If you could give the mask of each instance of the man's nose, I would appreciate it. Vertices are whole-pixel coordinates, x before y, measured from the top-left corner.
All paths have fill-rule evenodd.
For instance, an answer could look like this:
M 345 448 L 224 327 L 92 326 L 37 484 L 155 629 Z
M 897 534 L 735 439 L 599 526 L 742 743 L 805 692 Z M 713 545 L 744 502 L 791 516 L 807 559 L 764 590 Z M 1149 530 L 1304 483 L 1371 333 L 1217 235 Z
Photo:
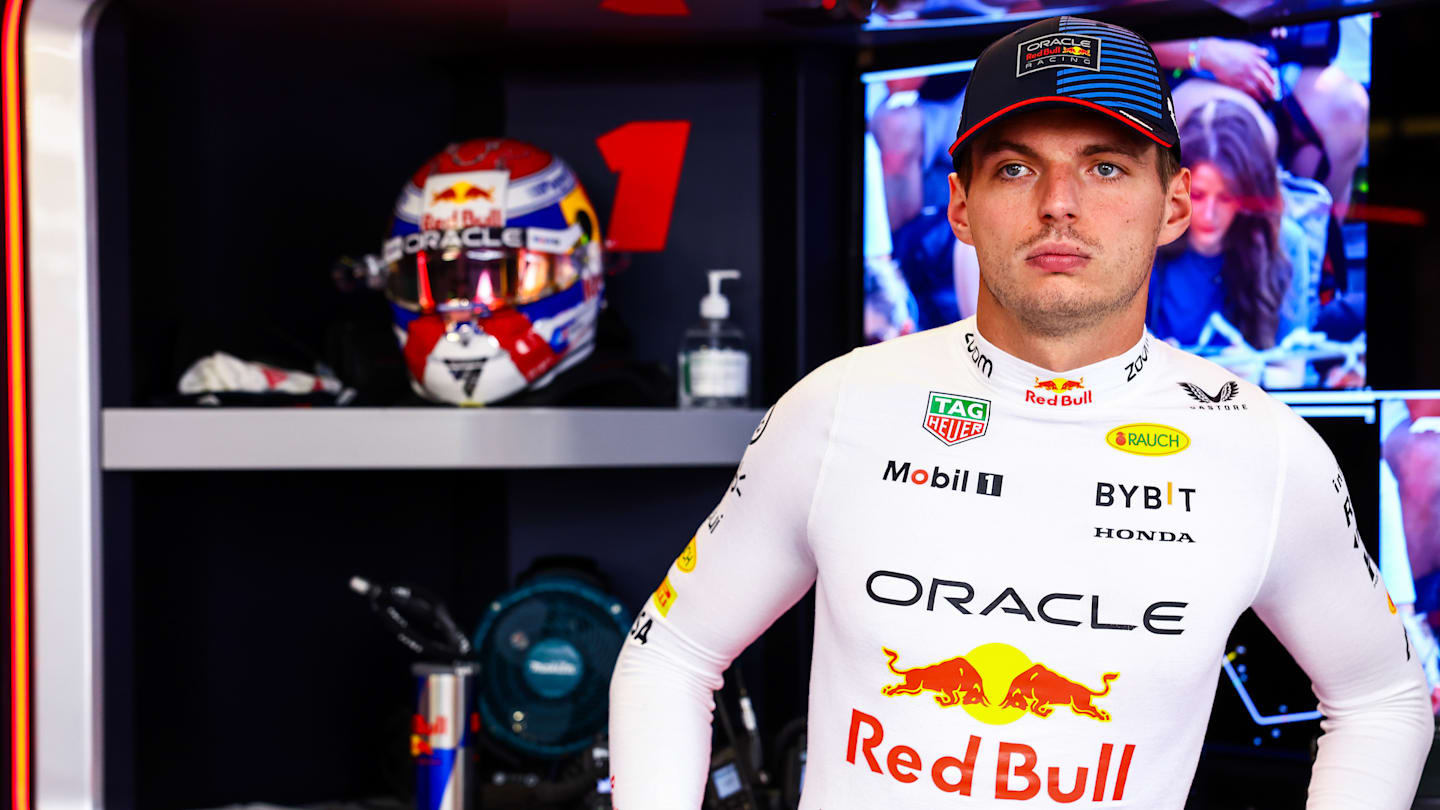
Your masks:
M 1078 215 L 1078 182 L 1068 171 L 1048 171 L 1043 174 L 1038 185 L 1040 195 L 1039 206 L 1039 214 L 1043 220 L 1051 222 L 1073 221 Z

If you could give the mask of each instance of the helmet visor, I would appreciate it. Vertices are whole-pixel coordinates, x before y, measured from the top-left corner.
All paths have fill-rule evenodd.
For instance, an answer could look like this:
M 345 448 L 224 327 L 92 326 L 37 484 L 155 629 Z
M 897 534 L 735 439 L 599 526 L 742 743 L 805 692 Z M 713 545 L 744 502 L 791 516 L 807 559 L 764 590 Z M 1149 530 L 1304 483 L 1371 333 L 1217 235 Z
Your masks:
M 529 304 L 569 288 L 579 279 L 580 269 L 576 264 L 584 253 L 562 254 L 519 248 L 477 248 L 450 247 L 422 250 L 402 257 L 391 263 L 387 286 L 392 299 L 403 306 L 422 312 L 491 311 L 505 307 Z

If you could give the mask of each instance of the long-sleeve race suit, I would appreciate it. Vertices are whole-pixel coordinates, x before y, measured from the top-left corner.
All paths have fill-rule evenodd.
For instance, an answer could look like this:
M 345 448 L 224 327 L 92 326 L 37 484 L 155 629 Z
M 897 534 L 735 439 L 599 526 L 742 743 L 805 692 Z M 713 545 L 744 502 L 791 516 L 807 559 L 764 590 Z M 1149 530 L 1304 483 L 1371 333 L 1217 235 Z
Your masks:
M 823 366 L 789 390 L 759 424 L 725 497 L 695 533 L 638 617 L 613 672 L 610 715 L 613 799 L 618 810 L 674 810 L 701 806 L 710 752 L 712 694 L 729 662 L 815 584 L 816 612 L 809 704 L 807 775 L 801 810 L 1089 805 L 1151 810 L 1182 809 L 1197 762 L 1228 634 L 1241 612 L 1251 606 L 1308 674 L 1325 718 L 1309 791 L 1308 810 L 1408 809 L 1433 732 L 1423 672 L 1360 538 L 1343 477 L 1324 442 L 1285 406 L 1218 366 L 1147 337 L 1122 355 L 1058 376 L 998 351 L 969 320 L 852 352 Z

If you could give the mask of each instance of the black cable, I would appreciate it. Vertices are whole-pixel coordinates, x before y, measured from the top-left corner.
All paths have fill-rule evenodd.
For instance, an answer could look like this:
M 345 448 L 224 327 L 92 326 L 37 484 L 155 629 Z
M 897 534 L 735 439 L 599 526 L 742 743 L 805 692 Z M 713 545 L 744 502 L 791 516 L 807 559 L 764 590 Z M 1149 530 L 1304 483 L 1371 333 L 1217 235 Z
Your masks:
M 471 643 L 467 636 L 460 630 L 444 605 L 432 595 L 416 587 L 402 585 L 382 586 L 355 575 L 349 583 L 351 589 L 366 598 L 371 608 L 402 644 L 419 655 L 444 660 L 456 660 L 468 656 L 471 651 Z

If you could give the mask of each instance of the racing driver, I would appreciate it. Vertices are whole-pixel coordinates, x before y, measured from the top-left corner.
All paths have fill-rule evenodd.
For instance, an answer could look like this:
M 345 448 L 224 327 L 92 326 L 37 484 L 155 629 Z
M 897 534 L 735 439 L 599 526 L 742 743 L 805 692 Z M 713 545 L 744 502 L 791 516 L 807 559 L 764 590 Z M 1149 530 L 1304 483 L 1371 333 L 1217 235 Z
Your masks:
M 1182 237 L 1191 218 L 1190 173 L 1182 167 L 1169 90 L 1148 43 L 1125 28 L 1063 16 L 1032 24 L 989 45 L 974 67 L 954 144 L 948 216 L 957 237 L 977 250 L 981 279 L 976 316 L 852 352 L 813 371 L 781 398 L 756 429 L 733 482 L 640 611 L 611 677 L 610 722 L 614 806 L 622 810 L 697 808 L 703 801 L 710 755 L 712 695 L 729 663 L 814 584 L 816 605 L 803 810 L 1084 806 L 1181 810 L 1193 778 L 1229 630 L 1252 607 L 1309 676 L 1324 719 L 1308 793 L 1308 810 L 1409 809 L 1432 738 L 1433 720 L 1421 666 L 1359 534 L 1345 481 L 1324 441 L 1284 405 L 1217 365 L 1170 347 L 1144 331 L 1148 277 L 1157 247 Z

